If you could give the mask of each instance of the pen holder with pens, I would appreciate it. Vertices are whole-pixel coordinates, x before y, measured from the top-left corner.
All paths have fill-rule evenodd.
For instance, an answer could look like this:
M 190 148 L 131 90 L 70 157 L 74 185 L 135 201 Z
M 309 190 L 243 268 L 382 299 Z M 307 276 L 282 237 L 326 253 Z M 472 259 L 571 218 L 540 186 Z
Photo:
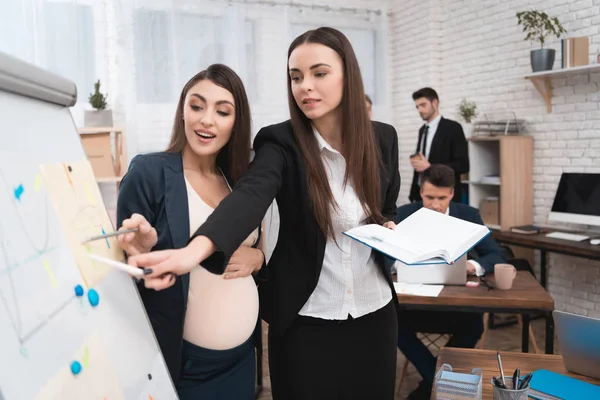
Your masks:
M 439 400 L 478 400 L 482 399 L 482 381 L 483 373 L 481 368 L 474 368 L 471 374 L 458 373 L 452 372 L 452 367 L 447 364 L 443 364 L 437 373 L 434 382 L 433 389 L 434 399 Z
M 506 389 L 499 387 L 494 384 L 494 379 L 492 378 L 491 382 L 493 389 L 493 400 L 528 400 L 529 385 L 522 389 L 514 390 L 510 389 Z M 513 383 L 512 378 L 506 376 L 505 383 L 508 388 L 511 388 Z

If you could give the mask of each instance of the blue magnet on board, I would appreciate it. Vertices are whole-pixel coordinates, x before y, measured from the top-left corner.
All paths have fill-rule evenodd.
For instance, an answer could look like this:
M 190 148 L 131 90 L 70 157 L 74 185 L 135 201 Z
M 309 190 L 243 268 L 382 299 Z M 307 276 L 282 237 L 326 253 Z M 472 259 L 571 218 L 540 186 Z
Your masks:
M 93 289 L 90 289 L 88 292 L 88 299 L 90 303 L 93 307 L 97 306 L 99 302 L 99 296 L 97 292 Z
M 77 285 L 75 288 L 75 293 L 77 297 L 79 297 L 83 296 L 84 292 L 84 290 L 82 286 L 81 285 Z
M 75 375 L 79 374 L 81 372 L 82 368 L 81 364 L 77 361 L 73 361 L 70 366 L 71 372 Z
M 21 184 L 16 188 L 14 190 L 14 195 L 16 199 L 16 200 L 20 200 L 20 198 L 24 191 L 24 188 L 22 184 Z

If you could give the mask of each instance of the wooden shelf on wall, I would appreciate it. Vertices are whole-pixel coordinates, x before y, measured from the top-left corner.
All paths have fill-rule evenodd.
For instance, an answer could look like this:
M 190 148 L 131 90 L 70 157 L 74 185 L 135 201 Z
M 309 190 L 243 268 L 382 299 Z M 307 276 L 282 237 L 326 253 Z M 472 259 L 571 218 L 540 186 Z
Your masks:
M 552 89 L 551 80 L 562 76 L 571 75 L 580 72 L 586 72 L 591 73 L 596 71 L 600 72 L 600 64 L 589 64 L 587 65 L 555 70 L 543 71 L 530 74 L 525 76 L 525 78 L 531 81 L 546 103 L 548 113 L 552 112 L 551 98 L 552 100 Z

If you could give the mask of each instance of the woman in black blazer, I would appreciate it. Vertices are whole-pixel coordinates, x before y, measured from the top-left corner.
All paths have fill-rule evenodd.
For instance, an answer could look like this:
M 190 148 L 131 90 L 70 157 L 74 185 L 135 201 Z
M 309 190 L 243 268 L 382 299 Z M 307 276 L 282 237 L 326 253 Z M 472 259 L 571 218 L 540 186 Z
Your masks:
M 290 46 L 288 56 L 288 96 L 291 120 L 264 128 L 258 134 L 254 144 L 256 154 L 248 172 L 240 179 L 233 191 L 198 230 L 186 248 L 174 251 L 155 252 L 130 258 L 130 264 L 146 268 L 146 286 L 161 290 L 172 285 L 165 273 L 185 274 L 200 263 L 216 273 L 226 273 L 229 257 L 253 226 L 260 222 L 273 199 L 277 200 L 280 216 L 279 238 L 267 268 L 268 279 L 259 289 L 262 316 L 269 324 L 269 359 L 273 396 L 275 400 L 314 399 L 393 399 L 396 370 L 397 314 L 394 306 L 397 302 L 391 278 L 384 265 L 382 255 L 342 234 L 347 229 L 367 223 L 383 224 L 394 219 L 400 183 L 397 134 L 392 126 L 369 120 L 364 99 L 364 91 L 357 59 L 347 38 L 334 28 L 320 28 L 301 35 Z
M 234 182 L 247 170 L 251 139 L 249 106 L 242 82 L 232 69 L 216 63 L 195 76 L 184 86 L 177 108 L 171 141 L 168 151 L 135 156 L 120 186 L 117 209 L 118 224 L 122 229 L 139 228 L 140 234 L 129 233 L 118 237 L 122 248 L 130 255 L 156 250 L 181 248 L 187 244 L 190 236 L 230 191 L 228 180 Z M 201 267 L 190 273 L 183 275 L 168 289 L 160 292 L 148 289 L 140 282 L 138 289 L 180 399 L 227 400 L 252 399 L 254 395 L 255 356 L 251 338 L 258 321 L 258 294 L 253 277 L 228 280 L 222 275 L 214 275 Z M 258 223 L 249 232 L 243 246 L 234 254 L 231 263 L 234 269 L 242 268 L 244 277 L 263 266 L 264 256 L 260 250 L 254 248 L 258 242 Z

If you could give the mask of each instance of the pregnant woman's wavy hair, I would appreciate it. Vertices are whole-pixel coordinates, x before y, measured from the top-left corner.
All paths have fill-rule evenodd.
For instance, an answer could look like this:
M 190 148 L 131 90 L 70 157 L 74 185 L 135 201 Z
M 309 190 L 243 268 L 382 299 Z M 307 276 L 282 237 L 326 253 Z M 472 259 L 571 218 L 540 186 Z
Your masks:
M 212 64 L 207 69 L 200 72 L 190 79 L 182 89 L 177 108 L 170 142 L 166 151 L 176 153 L 182 153 L 187 143 L 185 132 L 184 117 L 184 110 L 185 100 L 189 90 L 200 81 L 207 80 L 229 91 L 233 95 L 235 106 L 235 120 L 230 139 L 217 156 L 217 166 L 221 168 L 227 177 L 235 182 L 246 172 L 250 159 L 251 139 L 251 117 L 248 99 L 244 86 L 239 76 L 230 68 L 222 64 Z

